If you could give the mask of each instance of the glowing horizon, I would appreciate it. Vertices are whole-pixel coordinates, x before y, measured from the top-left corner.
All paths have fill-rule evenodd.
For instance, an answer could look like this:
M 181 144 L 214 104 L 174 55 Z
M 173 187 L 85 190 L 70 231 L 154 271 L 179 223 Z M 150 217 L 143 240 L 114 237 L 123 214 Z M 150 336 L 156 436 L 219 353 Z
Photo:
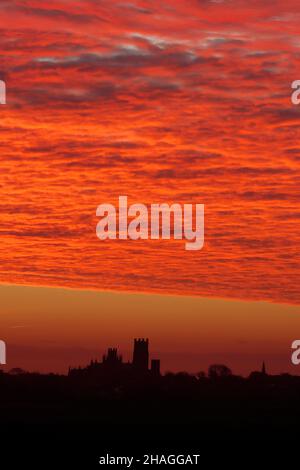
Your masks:
M 184 370 L 195 373 L 206 369 L 212 362 L 226 363 L 234 372 L 246 375 L 252 370 L 260 368 L 262 361 L 266 361 L 269 372 L 278 373 L 287 371 L 297 374 L 299 369 L 290 363 L 291 343 L 295 338 L 295 332 L 300 331 L 300 318 L 297 306 L 281 305 L 265 302 L 248 302 L 194 297 L 90 291 L 56 288 L 20 286 L 0 286 L 1 302 L 0 329 L 2 337 L 7 342 L 8 362 L 5 371 L 15 367 L 22 367 L 33 371 L 66 373 L 69 366 L 84 365 L 94 358 L 101 358 L 108 347 L 117 346 L 127 361 L 131 356 L 131 344 L 134 337 L 149 337 L 151 358 L 161 358 L 163 371 L 177 371 Z

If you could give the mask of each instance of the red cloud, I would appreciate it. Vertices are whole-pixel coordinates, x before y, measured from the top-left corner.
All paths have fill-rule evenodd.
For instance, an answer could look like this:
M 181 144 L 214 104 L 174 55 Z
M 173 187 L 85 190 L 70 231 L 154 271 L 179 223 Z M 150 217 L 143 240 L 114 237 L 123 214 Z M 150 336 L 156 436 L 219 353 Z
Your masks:
M 2 78 L 8 83 L 8 105 L 0 109 L 2 138 L 0 190 L 1 204 L 2 282 L 9 282 L 99 288 L 143 290 L 258 299 L 299 303 L 299 217 L 294 217 L 300 210 L 298 199 L 300 155 L 297 145 L 300 110 L 290 103 L 290 83 L 299 77 L 298 1 L 252 2 L 241 1 L 137 2 L 106 1 L 42 2 L 29 1 L 1 1 L 0 9 L 5 27 L 1 32 Z M 176 242 L 115 242 L 100 244 L 95 235 L 95 208 L 102 202 L 116 203 L 119 194 L 127 194 L 130 202 L 206 203 L 206 247 L 200 253 L 183 255 Z

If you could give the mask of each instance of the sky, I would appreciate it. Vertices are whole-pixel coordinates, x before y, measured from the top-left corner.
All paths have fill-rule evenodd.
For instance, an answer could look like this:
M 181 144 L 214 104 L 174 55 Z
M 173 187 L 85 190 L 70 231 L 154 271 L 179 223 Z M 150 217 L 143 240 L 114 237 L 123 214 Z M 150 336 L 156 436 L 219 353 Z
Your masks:
M 207 371 L 209 364 L 224 363 L 235 373 L 247 376 L 252 370 L 260 370 L 264 360 L 269 373 L 288 372 L 299 375 L 299 367 L 291 364 L 291 345 L 300 330 L 299 307 L 258 301 L 252 302 L 184 296 L 91 291 L 72 289 L 1 285 L 0 290 L 1 301 L 5 306 L 0 317 L 1 338 L 7 342 L 8 365 L 4 366 L 6 371 L 16 367 L 34 371 L 67 373 L 69 367 L 87 366 L 92 358 L 100 360 L 109 347 L 117 347 L 124 361 L 132 360 L 133 338 L 149 338 L 150 359 L 160 359 L 162 371 L 187 371 L 193 373 Z
M 1 152 L 0 157 L 0 284 L 15 286 L 16 299 L 20 293 L 17 285 L 72 288 L 76 299 L 79 289 L 141 292 L 164 295 L 225 299 L 252 303 L 254 312 L 258 301 L 281 305 L 283 325 L 286 307 L 299 305 L 300 152 L 299 143 L 300 108 L 291 104 L 291 83 L 299 77 L 300 42 L 299 37 L 299 0 L 252 1 L 238 0 L 139 1 L 105 0 L 64 1 L 2 0 L 0 4 L 1 29 L 0 54 L 0 78 L 7 84 L 7 105 L 0 107 Z M 102 203 L 117 204 L 119 195 L 127 195 L 130 203 L 205 203 L 205 246 L 200 252 L 184 251 L 184 241 L 150 240 L 101 242 L 96 236 L 96 207 Z M 126 297 L 129 310 L 135 308 L 133 297 Z M 2 304 L 3 316 L 8 308 Z

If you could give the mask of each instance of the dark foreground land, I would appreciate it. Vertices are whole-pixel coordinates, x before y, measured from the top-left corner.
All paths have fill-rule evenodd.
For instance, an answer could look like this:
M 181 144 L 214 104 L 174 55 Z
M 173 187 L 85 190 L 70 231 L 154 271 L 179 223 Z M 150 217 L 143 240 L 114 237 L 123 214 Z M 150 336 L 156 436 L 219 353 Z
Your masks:
M 299 447 L 300 399 L 300 378 L 287 375 L 273 377 L 257 373 L 247 379 L 235 376 L 217 377 L 195 377 L 184 374 L 169 374 L 162 377 L 138 379 L 133 377 L 120 383 L 115 377 L 100 381 L 53 375 L 25 374 L 10 375 L 1 373 L 0 378 L 1 449 L 11 449 L 11 444 L 20 451 L 8 453 L 10 460 L 20 458 L 32 464 L 40 451 L 47 461 L 61 461 L 56 452 L 60 449 L 71 464 L 74 458 L 78 463 L 83 459 L 82 468 L 94 468 L 91 464 L 97 465 L 97 458 L 107 452 L 118 455 L 144 454 L 148 452 L 197 452 L 213 461 L 221 458 L 226 460 L 234 458 L 241 449 L 246 459 L 256 458 L 256 450 L 264 451 L 268 460 L 280 453 L 286 458 Z

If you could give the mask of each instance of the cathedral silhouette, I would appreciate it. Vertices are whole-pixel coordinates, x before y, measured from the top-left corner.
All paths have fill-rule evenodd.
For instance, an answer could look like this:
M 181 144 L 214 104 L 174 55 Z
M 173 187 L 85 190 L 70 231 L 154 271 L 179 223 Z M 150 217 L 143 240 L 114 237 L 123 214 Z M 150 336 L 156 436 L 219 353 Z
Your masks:
M 134 341 L 133 357 L 132 362 L 123 362 L 122 356 L 118 354 L 117 348 L 109 348 L 106 354 L 102 356 L 102 363 L 96 359 L 91 361 L 87 367 L 69 368 L 69 376 L 74 377 L 83 375 L 93 377 L 102 376 L 117 376 L 132 375 L 136 376 L 139 375 L 143 377 L 147 376 L 160 377 L 160 360 L 156 359 L 151 359 L 151 366 L 149 370 L 149 339 L 141 338 L 135 338 Z

